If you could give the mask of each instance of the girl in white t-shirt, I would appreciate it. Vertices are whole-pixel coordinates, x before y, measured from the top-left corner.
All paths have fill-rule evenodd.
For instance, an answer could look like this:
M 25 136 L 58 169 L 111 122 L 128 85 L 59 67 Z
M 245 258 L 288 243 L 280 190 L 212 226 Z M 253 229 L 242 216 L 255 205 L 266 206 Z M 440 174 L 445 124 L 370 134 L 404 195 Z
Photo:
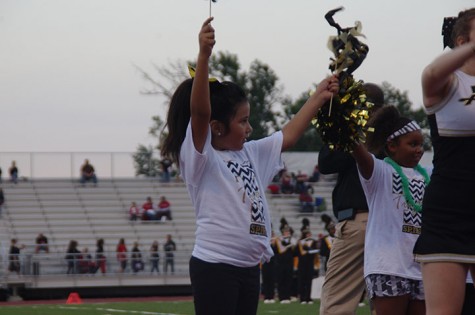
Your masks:
M 202 26 L 199 35 L 199 48 L 195 77 L 184 81 L 177 89 L 172 98 L 167 118 L 168 134 L 162 148 L 162 155 L 170 158 L 179 165 L 181 174 L 187 186 L 196 214 L 196 239 L 190 263 L 190 272 L 196 315 L 218 315 L 229 314 L 252 315 L 257 313 L 260 283 L 259 262 L 268 260 L 273 254 L 270 245 L 271 227 L 268 207 L 264 191 L 275 175 L 283 166 L 280 153 L 294 144 L 307 128 L 318 110 L 339 90 L 338 79 L 333 76 L 323 80 L 298 113 L 278 132 L 259 140 L 246 142 L 252 131 L 249 121 L 250 105 L 243 90 L 236 84 L 208 79 L 209 60 L 215 41 L 215 33 L 211 24 L 212 18 L 208 18 Z
M 418 164 L 423 154 L 423 136 L 417 123 L 401 116 L 394 106 L 387 106 L 376 112 L 369 123 L 376 131 L 368 134 L 367 146 L 359 144 L 354 147 L 353 155 L 357 163 L 361 182 L 368 202 L 369 212 L 366 234 L 364 262 L 364 274 L 369 296 L 372 300 L 377 314 L 392 315 L 413 314 L 425 314 L 425 306 L 421 272 L 419 264 L 414 261 L 412 251 L 421 229 L 421 204 L 426 185 L 429 181 L 429 177 L 425 169 Z M 368 152 L 384 152 L 387 156 L 383 162 Z

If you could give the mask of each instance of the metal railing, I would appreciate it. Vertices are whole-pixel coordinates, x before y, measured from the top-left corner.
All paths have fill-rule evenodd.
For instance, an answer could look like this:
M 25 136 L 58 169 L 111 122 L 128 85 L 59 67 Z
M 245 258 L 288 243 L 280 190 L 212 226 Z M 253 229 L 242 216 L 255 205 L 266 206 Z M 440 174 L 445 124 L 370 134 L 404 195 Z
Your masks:
M 132 275 L 143 274 L 150 275 L 156 262 L 158 269 L 152 272 L 158 275 L 188 275 L 188 265 L 191 255 L 190 251 L 178 250 L 173 252 L 173 257 L 169 257 L 166 252 L 160 250 L 158 260 L 152 257 L 150 251 L 142 251 L 140 259 L 133 260 L 131 251 L 127 253 L 127 262 L 125 270 L 121 271 L 120 263 L 116 256 L 116 252 L 103 252 L 104 258 L 96 257 L 96 253 L 90 253 L 86 255 L 83 253 L 73 254 L 69 255 L 65 253 L 40 253 L 36 254 L 32 253 L 21 254 L 16 257 L 15 255 L 5 255 L 0 258 L 0 283 L 23 276 L 32 276 L 36 277 L 49 276 L 88 276 L 96 274 L 103 274 L 108 276 L 123 275 Z M 18 261 L 18 269 L 14 268 Z
M 135 177 L 135 170 L 134 165 L 133 152 L 0 152 L 0 166 L 3 171 L 3 181 L 8 180 L 8 170 L 14 160 L 19 170 L 19 179 L 26 178 L 80 178 L 80 169 L 87 158 L 94 167 L 98 178 L 128 178 Z

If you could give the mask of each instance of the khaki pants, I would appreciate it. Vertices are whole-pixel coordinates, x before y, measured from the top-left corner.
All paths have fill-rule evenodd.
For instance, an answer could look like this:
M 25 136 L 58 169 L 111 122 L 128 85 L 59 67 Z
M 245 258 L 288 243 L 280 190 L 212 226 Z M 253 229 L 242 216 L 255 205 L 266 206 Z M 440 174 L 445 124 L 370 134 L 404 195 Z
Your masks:
M 331 250 L 324 282 L 322 287 L 320 315 L 354 315 L 360 300 L 365 289 L 365 283 L 363 274 L 364 256 L 364 245 L 366 226 L 368 213 L 358 213 L 354 220 L 348 220 L 340 222 L 336 226 L 335 238 Z

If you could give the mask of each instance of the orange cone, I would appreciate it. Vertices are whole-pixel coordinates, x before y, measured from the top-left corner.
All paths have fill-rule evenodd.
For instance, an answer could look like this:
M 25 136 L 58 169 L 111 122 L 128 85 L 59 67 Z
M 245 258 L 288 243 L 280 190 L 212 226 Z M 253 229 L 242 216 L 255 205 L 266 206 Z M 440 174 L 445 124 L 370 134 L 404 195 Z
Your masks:
M 66 304 L 82 304 L 81 298 L 80 297 L 78 293 L 74 292 L 73 292 L 71 293 L 70 293 L 66 302 Z

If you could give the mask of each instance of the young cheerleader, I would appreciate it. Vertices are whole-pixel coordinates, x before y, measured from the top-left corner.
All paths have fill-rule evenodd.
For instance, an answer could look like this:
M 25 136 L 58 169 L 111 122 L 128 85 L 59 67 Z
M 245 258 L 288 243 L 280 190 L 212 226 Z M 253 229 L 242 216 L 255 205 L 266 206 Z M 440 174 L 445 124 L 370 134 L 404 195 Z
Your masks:
M 208 18 L 202 26 L 199 35 L 199 50 L 195 78 L 184 81 L 178 88 L 172 98 L 167 119 L 169 133 L 162 148 L 162 155 L 172 158 L 179 166 L 196 212 L 196 240 L 190 263 L 190 273 L 196 314 L 216 315 L 229 314 L 249 315 L 256 314 L 260 287 L 259 262 L 268 260 L 273 254 L 270 244 L 271 227 L 268 207 L 265 196 L 265 189 L 275 175 L 283 166 L 280 153 L 294 144 L 303 133 L 320 107 L 336 93 L 339 87 L 337 78 L 333 76 L 323 80 L 295 117 L 284 126 L 282 130 L 260 140 L 246 142 L 246 138 L 251 134 L 252 128 L 249 123 L 250 105 L 243 90 L 234 83 L 208 80 L 209 61 L 215 42 L 215 33 L 211 24 L 212 18 Z
M 475 269 L 475 150 L 475 7 L 459 13 L 458 17 L 446 18 L 444 22 L 444 46 L 452 48 L 438 57 L 425 68 L 422 74 L 423 101 L 429 120 L 434 151 L 434 170 L 423 203 L 423 217 L 422 232 L 414 249 L 417 261 L 421 262 L 427 301 L 427 315 L 442 314 L 447 315 L 460 314 L 465 294 L 470 294 L 465 301 L 474 301 L 473 286 L 468 286 L 465 293 L 465 283 L 469 269 L 473 278 Z M 470 312 L 464 309 L 464 314 Z
M 364 265 L 364 274 L 369 297 L 372 299 L 376 313 L 386 315 L 425 314 L 424 292 L 420 267 L 413 259 L 412 249 L 420 232 L 421 216 L 421 204 L 426 184 L 430 181 L 427 172 L 418 164 L 423 154 L 423 136 L 417 123 L 401 116 L 395 107 L 387 106 L 376 112 L 369 123 L 376 129 L 374 133 L 368 133 L 368 150 L 362 143 L 355 146 L 353 155 L 357 163 L 361 183 L 368 202 L 369 210 L 365 244 Z M 381 152 L 383 148 L 387 156 L 384 160 L 377 159 L 369 152 Z

